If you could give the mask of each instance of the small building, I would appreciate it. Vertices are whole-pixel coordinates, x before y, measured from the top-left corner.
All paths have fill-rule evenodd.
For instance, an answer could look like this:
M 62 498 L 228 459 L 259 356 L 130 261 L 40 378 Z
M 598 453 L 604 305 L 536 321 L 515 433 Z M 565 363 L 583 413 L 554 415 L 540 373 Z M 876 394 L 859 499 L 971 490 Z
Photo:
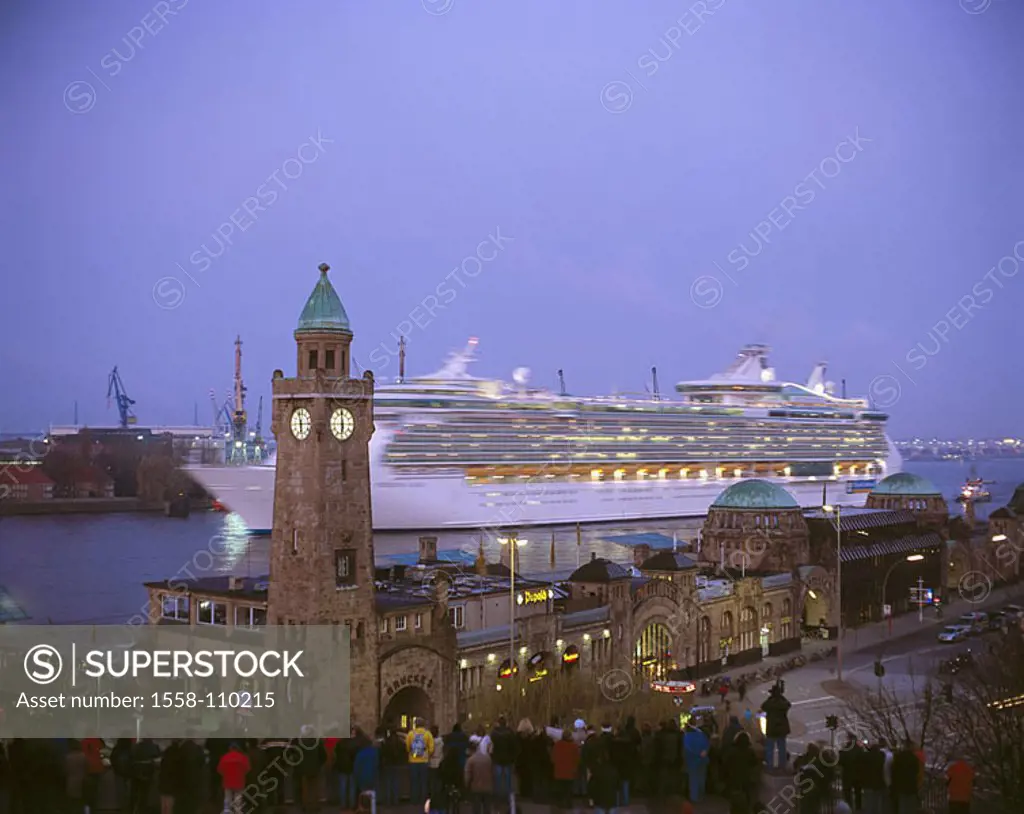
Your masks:
M 0 466 L 0 500 L 8 500 L 20 502 L 38 502 L 53 499 L 54 482 L 44 473 L 39 465 L 22 463 L 15 465 Z
M 949 521 L 949 509 L 945 499 L 939 489 L 926 478 L 907 472 L 901 472 L 887 476 L 878 483 L 867 496 L 865 507 L 875 509 L 903 510 L 913 512 L 921 524 L 931 527 L 935 531 L 944 531 Z

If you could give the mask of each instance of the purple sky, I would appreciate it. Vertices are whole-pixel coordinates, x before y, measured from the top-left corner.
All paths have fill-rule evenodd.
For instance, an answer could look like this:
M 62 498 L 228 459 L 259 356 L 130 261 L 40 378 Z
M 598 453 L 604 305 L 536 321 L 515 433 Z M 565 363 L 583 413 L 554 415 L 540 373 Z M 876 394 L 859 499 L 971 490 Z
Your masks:
M 1024 385 L 1012 362 L 1022 338 L 1020 261 L 1024 248 L 1020 45 L 1024 7 L 1011 0 L 936 0 L 910 3 L 774 2 L 746 0 L 622 3 L 569 0 L 258 3 L 132 2 L 73 4 L 41 0 L 0 10 L 3 35 L 0 146 L 8 164 L 0 191 L 5 341 L 0 346 L 0 431 L 72 422 L 75 399 L 82 422 L 113 423 L 105 398 L 107 373 L 117 363 L 142 423 L 191 424 L 196 401 L 207 424 L 211 387 L 223 398 L 231 384 L 233 339 L 242 334 L 251 411 L 276 366 L 294 372 L 293 327 L 322 261 L 327 261 L 356 331 L 355 360 L 386 378 L 396 374 L 392 335 L 408 325 L 409 373 L 428 373 L 472 334 L 481 337 L 477 374 L 508 378 L 516 366 L 530 367 L 534 383 L 555 388 L 560 367 L 573 393 L 641 390 L 655 364 L 663 387 L 721 370 L 744 342 L 769 343 L 779 376 L 803 382 L 819 358 L 830 361 L 830 377 L 891 411 L 893 434 L 1019 435 Z

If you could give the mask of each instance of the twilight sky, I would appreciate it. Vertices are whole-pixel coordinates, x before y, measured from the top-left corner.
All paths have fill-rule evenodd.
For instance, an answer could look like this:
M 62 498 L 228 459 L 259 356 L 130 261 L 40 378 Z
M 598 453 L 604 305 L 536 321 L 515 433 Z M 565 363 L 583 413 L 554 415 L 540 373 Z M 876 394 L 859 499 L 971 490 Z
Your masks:
M 1013 0 L 915 0 L 903 4 L 737 0 L 613 2 L 586 0 L 308 0 L 302 3 L 179 0 L 78 3 L 21 0 L 0 9 L 0 149 L 6 166 L 0 191 L 5 342 L 0 343 L 0 432 L 72 422 L 75 399 L 82 422 L 113 424 L 105 399 L 107 373 L 118 364 L 141 424 L 191 424 L 197 401 L 201 422 L 210 423 L 209 389 L 223 399 L 231 385 L 234 335 L 242 334 L 252 413 L 276 366 L 294 373 L 292 329 L 324 260 L 355 326 L 355 360 L 384 378 L 397 374 L 393 334 L 407 333 L 410 374 L 432 372 L 448 351 L 479 335 L 477 374 L 508 378 L 515 366 L 531 367 L 534 383 L 555 388 L 560 367 L 572 393 L 642 390 L 656 364 L 663 392 L 680 379 L 704 377 L 726 366 L 745 342 L 769 343 L 778 376 L 803 382 L 819 359 L 829 360 L 831 378 L 891 411 L 893 435 L 1019 435 L 1024 381 L 1012 360 L 1022 339 L 1024 124 L 1021 102 L 1023 6 Z

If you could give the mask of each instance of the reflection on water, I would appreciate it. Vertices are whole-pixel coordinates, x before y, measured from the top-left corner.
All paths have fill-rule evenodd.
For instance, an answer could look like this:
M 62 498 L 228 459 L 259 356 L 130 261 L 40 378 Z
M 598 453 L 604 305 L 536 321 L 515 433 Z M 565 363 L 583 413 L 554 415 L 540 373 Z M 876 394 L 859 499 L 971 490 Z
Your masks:
M 131 514 L 96 516 L 0 518 L 0 581 L 31 617 L 31 623 L 123 623 L 146 610 L 145 581 L 229 574 L 259 576 L 268 573 L 269 537 L 249 537 L 238 516 L 200 512 L 183 521 L 155 515 Z M 554 540 L 554 570 L 565 571 L 590 558 L 592 553 L 623 563 L 631 563 L 632 551 L 608 539 L 618 535 L 653 531 L 678 540 L 681 548 L 695 540 L 701 520 L 681 520 L 582 526 L 578 547 L 576 526 L 520 530 L 520 539 L 528 542 L 518 549 L 522 571 L 535 574 L 552 570 L 551 551 Z M 1001 460 L 977 462 L 977 475 L 991 481 L 992 503 L 978 505 L 978 518 L 1007 503 L 1017 484 L 1024 480 L 1024 462 Z M 961 511 L 952 501 L 970 470 L 968 463 L 909 463 L 907 469 L 930 479 L 946 496 L 952 511 Z M 488 561 L 499 560 L 501 546 L 491 535 L 461 531 L 436 531 L 439 550 L 459 550 L 474 558 L 482 541 Z M 375 550 L 378 558 L 417 551 L 419 532 L 376 533 Z

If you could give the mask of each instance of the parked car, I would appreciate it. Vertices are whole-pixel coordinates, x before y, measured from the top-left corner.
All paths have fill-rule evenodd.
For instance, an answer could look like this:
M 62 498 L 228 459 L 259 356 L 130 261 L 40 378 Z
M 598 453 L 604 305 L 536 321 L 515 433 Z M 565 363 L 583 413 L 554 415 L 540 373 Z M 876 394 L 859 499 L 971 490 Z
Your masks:
M 971 634 L 978 634 L 988 629 L 988 615 L 982 612 L 970 612 L 962 615 L 959 619 L 957 623 L 968 628 Z
M 972 629 L 968 626 L 958 624 L 946 626 L 938 635 L 938 641 L 946 643 L 953 643 L 966 640 Z

